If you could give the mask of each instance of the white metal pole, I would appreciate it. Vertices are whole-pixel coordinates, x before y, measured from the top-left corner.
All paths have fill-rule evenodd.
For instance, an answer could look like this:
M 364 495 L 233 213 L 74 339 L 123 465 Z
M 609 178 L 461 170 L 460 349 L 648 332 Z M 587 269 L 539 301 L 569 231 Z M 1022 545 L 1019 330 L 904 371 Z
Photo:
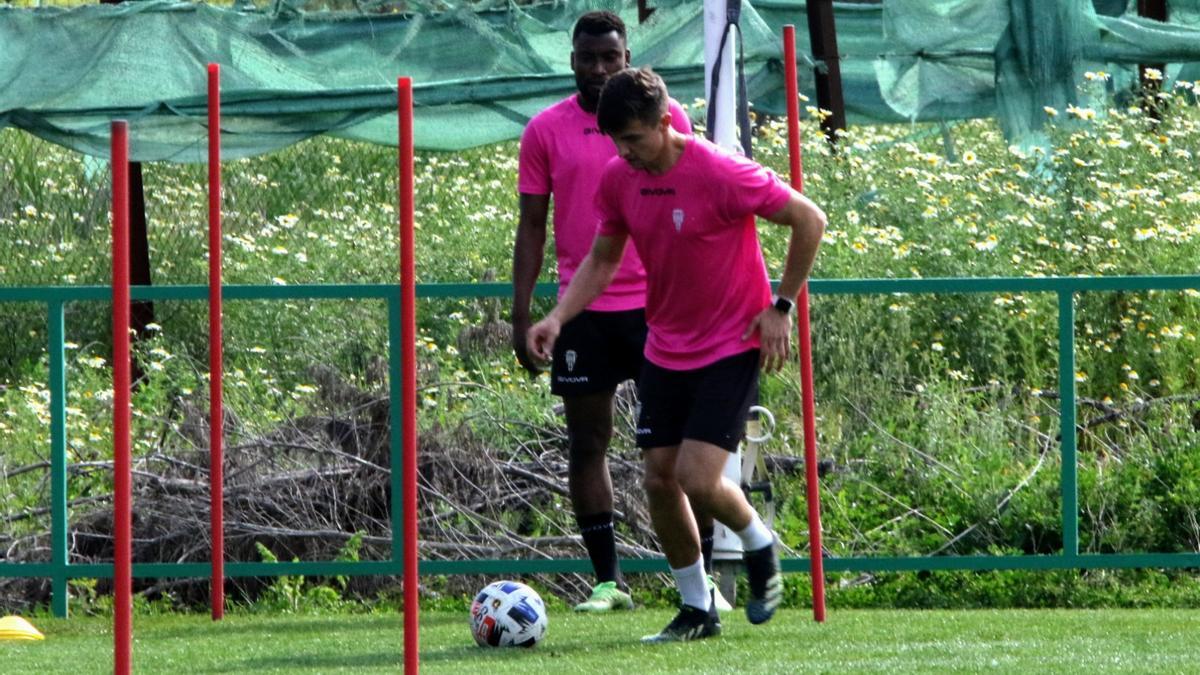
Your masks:
M 715 122 L 708 134 L 711 140 L 721 146 L 736 152 L 740 152 L 736 131 L 736 92 L 735 47 L 736 33 L 732 33 L 726 40 L 718 79 L 719 85 L 715 95 L 707 103 L 715 109 Z M 727 0 L 704 0 L 705 96 L 711 95 L 713 69 L 727 21 Z M 714 560 L 741 560 L 743 552 L 741 542 L 734 532 L 717 521 L 714 525 Z M 740 487 L 741 477 L 741 451 L 730 455 L 723 474 Z
M 736 151 L 739 147 L 736 134 L 736 94 L 735 46 L 736 34 L 731 34 L 727 40 L 722 57 L 719 78 L 719 87 L 713 101 L 708 101 L 708 105 L 716 107 L 716 122 L 709 134 L 711 140 L 721 146 Z M 705 0 L 704 7 L 705 75 L 705 89 L 706 97 L 712 90 L 712 80 L 713 70 L 721 40 L 727 20 L 727 0 Z

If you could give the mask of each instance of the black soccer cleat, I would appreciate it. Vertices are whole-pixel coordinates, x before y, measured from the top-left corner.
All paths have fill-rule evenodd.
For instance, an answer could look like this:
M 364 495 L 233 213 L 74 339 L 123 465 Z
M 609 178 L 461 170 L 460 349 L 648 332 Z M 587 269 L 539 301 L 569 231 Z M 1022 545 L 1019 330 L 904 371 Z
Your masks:
M 744 557 L 747 570 L 750 597 L 746 605 L 746 616 L 751 624 L 761 624 L 771 620 L 782 599 L 783 585 L 779 562 L 774 543 L 765 547 L 746 552 Z
M 690 641 L 721 635 L 721 625 L 714 612 L 711 612 L 687 605 L 682 605 L 678 613 L 672 621 L 659 633 L 641 638 L 642 643 L 651 644 Z

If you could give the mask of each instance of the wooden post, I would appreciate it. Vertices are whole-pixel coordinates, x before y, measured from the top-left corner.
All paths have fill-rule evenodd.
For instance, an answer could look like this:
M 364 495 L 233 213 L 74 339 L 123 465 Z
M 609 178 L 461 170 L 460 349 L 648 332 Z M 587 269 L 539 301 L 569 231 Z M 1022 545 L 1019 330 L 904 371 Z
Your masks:
M 142 162 L 129 162 L 128 169 L 129 210 L 129 235 L 130 239 L 129 254 L 129 278 L 131 286 L 148 286 L 152 284 L 142 166 Z M 154 303 L 147 300 L 133 300 L 130 309 L 130 328 L 134 330 L 132 338 L 135 342 L 146 335 L 146 327 L 155 321 Z M 144 374 L 131 350 L 130 363 L 132 387 L 143 378 Z M 120 4 L 123 0 L 100 0 L 100 4 Z
M 638 0 L 638 20 L 639 24 L 644 23 L 654 12 L 656 8 L 648 7 L 647 0 Z
M 1162 89 L 1162 81 L 1146 78 L 1146 71 L 1151 68 L 1165 74 L 1166 63 L 1154 63 L 1152 64 L 1139 64 L 1139 80 L 1144 98 L 1144 108 L 1147 115 L 1157 122 L 1161 122 L 1163 102 L 1157 98 L 1157 93 Z M 1168 19 L 1168 10 L 1166 0 L 1138 0 L 1137 5 L 1138 16 L 1166 23 Z
M 836 130 L 847 128 L 840 70 L 840 58 L 838 50 L 832 0 L 809 0 L 806 5 L 811 46 L 814 59 L 818 62 L 814 70 L 818 107 L 831 113 L 828 117 L 821 120 L 821 126 L 831 144 L 836 143 Z

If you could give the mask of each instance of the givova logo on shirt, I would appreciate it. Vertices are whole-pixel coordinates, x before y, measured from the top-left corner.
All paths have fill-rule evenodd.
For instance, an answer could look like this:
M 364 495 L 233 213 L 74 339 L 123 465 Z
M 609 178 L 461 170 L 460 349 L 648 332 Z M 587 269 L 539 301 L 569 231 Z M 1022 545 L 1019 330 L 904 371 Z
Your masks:
M 682 208 L 674 208 L 672 214 L 672 218 L 676 232 L 680 232 L 685 219 L 685 214 Z

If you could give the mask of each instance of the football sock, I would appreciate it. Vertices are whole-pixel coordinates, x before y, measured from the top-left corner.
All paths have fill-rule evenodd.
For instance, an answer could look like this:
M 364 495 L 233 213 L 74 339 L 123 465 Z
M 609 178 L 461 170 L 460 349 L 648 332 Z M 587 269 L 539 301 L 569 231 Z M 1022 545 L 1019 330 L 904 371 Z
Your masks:
M 702 558 L 705 572 L 712 575 L 713 567 L 714 526 L 700 528 L 700 535 Z
M 751 551 L 760 549 L 773 543 L 774 539 L 771 530 L 767 528 L 757 513 L 755 512 L 752 517 L 751 523 L 745 528 L 737 533 L 743 545 L 744 551 Z
M 616 551 L 612 512 L 603 512 L 576 517 L 585 548 L 587 548 L 598 582 L 615 581 L 619 587 L 624 587 L 624 582 L 621 576 Z
M 704 570 L 702 558 L 698 558 L 694 564 L 681 568 L 670 568 L 675 578 L 683 604 L 706 611 L 710 608 L 710 595 L 707 584 L 707 577 Z

